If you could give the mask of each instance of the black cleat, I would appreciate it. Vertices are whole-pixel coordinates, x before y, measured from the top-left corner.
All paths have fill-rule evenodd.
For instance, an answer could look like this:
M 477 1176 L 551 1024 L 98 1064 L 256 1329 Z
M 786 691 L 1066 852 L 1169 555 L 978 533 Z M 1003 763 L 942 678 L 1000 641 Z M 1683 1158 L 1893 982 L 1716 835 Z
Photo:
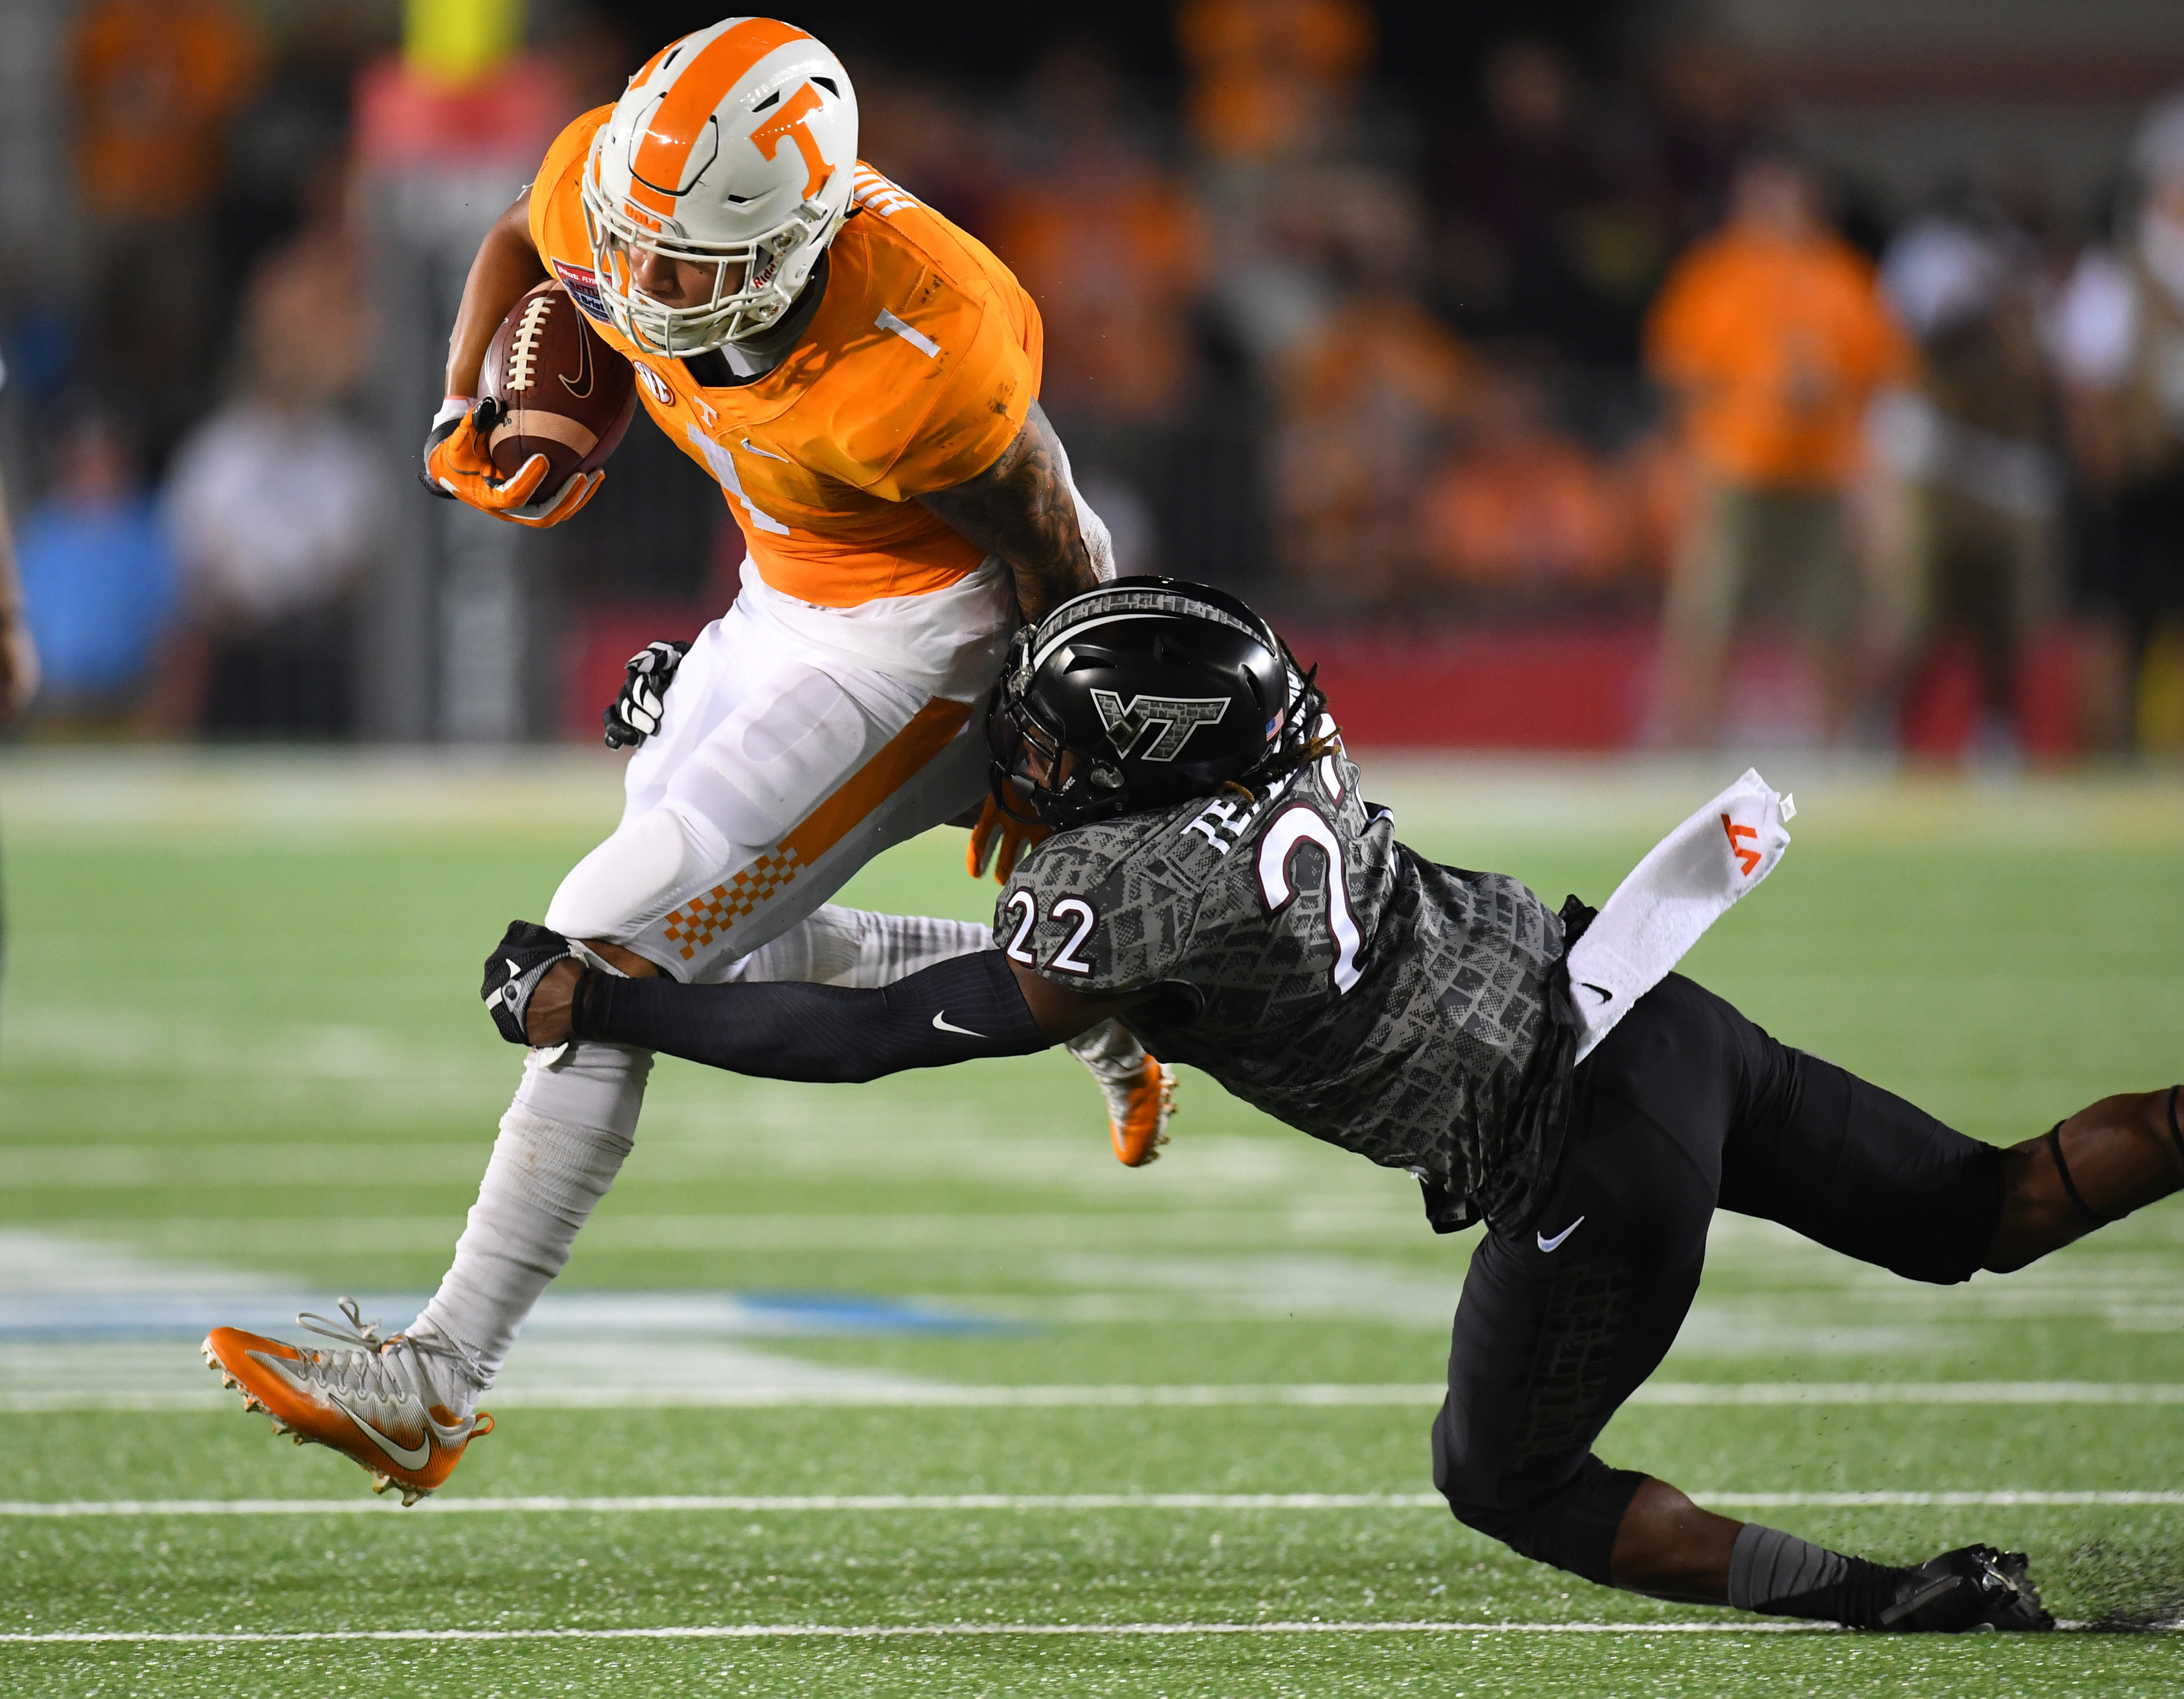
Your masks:
M 527 1047 L 526 1021 L 528 1002 L 547 971 L 564 959 L 580 959 L 567 938 L 543 926 L 522 921 L 512 922 L 501 941 L 486 961 L 482 996 L 501 1035 L 513 1044 Z
M 1893 1600 L 1880 1612 L 1877 1626 L 1885 1631 L 1944 1633 L 1974 1631 L 2049 1631 L 2056 1627 L 2028 1573 L 2028 1559 L 2024 1553 L 2004 1553 L 1981 1544 L 1948 1551 L 1909 1571 L 1898 1584 Z

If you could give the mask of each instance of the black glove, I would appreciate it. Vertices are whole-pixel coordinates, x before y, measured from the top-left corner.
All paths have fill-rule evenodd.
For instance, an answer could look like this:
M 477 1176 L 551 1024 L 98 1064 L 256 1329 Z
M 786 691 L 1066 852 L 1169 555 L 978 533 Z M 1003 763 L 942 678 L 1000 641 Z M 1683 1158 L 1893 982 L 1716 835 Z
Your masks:
M 691 645 L 687 642 L 654 641 L 631 658 L 627 665 L 625 682 L 619 694 L 603 711 L 604 739 L 610 749 L 636 748 L 658 730 L 664 709 L 664 698 Z

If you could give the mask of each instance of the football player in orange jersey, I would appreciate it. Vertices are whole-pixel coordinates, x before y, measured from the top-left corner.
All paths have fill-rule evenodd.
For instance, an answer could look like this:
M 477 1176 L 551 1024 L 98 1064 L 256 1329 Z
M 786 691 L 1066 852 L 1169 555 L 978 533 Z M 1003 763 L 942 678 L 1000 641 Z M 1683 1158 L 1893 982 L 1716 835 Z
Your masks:
M 549 491 L 543 456 L 501 478 L 487 454 L 477 382 L 486 348 L 510 308 L 544 276 L 560 281 L 609 343 L 632 359 L 648 411 L 720 483 L 748 546 L 738 599 L 695 640 L 627 774 L 623 821 L 564 881 L 546 914 L 555 930 L 610 950 L 625 970 L 695 982 L 788 978 L 869 988 L 988 944 L 983 926 L 852 911 L 823 900 L 872 855 L 937 823 L 976 816 L 987 788 L 981 707 L 1015 627 L 1112 574 L 1105 528 L 1075 492 L 1067 455 L 1039 406 L 1042 325 L 1032 299 L 986 248 L 856 159 L 856 97 L 840 62 L 809 34 L 770 19 L 734 18 L 667 45 L 638 72 L 618 103 L 576 119 L 480 247 L 451 336 L 444 403 L 426 444 L 427 487 L 515 524 L 554 525 L 588 501 L 603 474 L 577 475 Z M 389 1339 L 352 1313 L 328 1351 L 217 1329 L 205 1341 L 207 1361 L 287 1430 L 345 1451 L 410 1501 L 439 1486 L 481 1427 L 475 1404 L 632 1145 L 650 1054 L 582 1042 L 530 1053 L 448 1276 L 411 1329 Z M 1162 1137 L 1172 1076 L 1114 1026 L 1089 1033 L 1078 1051 L 1106 1091 L 1117 1151 L 1143 1160 Z M 973 855 L 997 849 L 1004 877 L 1016 846 L 986 802 Z M 516 1008 L 535 974 L 502 963 L 488 1001 Z

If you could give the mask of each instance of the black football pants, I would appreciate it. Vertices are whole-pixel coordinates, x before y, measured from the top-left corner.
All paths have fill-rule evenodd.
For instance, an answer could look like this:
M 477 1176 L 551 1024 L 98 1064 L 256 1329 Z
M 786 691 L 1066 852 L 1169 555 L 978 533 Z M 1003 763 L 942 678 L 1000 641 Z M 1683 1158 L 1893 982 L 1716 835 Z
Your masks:
M 1674 974 L 1646 996 L 1579 1067 L 1563 1156 L 1540 1215 L 1519 1234 L 1490 1230 L 1474 1253 L 1454 1322 L 1447 1395 L 1433 1434 L 1435 1483 L 1460 1520 L 1529 1556 L 1605 1584 L 1615 1533 L 1642 1476 L 1608 1468 L 1591 1448 L 1614 1411 L 1658 1365 L 1679 1332 L 1698 1285 L 1710 1218 L 1717 1208 L 1776 1221 L 1821 1244 L 1918 1281 L 1962 1282 L 1981 1265 L 2003 1202 L 2001 1154 L 1836 1066 L 1778 1043 L 1716 995 Z

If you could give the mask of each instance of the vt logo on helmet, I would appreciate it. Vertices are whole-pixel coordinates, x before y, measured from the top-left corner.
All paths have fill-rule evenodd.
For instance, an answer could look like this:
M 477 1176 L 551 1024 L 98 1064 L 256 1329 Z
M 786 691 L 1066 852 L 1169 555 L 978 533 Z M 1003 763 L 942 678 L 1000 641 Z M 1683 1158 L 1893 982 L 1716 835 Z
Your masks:
M 1323 700 L 1307 678 L 1300 677 L 1279 638 L 1249 605 L 1222 591 L 1186 581 L 1152 577 L 1118 579 L 1059 605 L 1036 627 L 1019 630 L 988 716 L 994 794 L 1005 812 L 1064 827 L 1109 816 L 1169 805 L 1236 783 L 1248 788 L 1295 767 L 1311 754 L 1308 735 Z
M 847 74 L 832 52 L 804 31 L 771 19 L 732 18 L 670 44 L 640 70 L 593 140 L 580 189 L 599 292 L 613 324 L 642 348 L 672 357 L 700 353 L 755 335 L 777 321 L 794 301 L 847 214 L 855 165 L 858 125 L 856 100 Z M 676 305 L 651 298 L 635 284 L 632 259 L 641 250 L 710 271 L 708 298 L 694 305 Z
M 1181 754 L 1193 730 L 1201 725 L 1218 724 L 1231 705 L 1228 698 L 1176 699 L 1138 695 L 1125 708 L 1116 691 L 1095 688 L 1089 693 L 1117 756 L 1128 756 L 1138 751 L 1146 733 L 1156 727 L 1157 733 L 1142 752 L 1145 760 L 1171 763 Z

